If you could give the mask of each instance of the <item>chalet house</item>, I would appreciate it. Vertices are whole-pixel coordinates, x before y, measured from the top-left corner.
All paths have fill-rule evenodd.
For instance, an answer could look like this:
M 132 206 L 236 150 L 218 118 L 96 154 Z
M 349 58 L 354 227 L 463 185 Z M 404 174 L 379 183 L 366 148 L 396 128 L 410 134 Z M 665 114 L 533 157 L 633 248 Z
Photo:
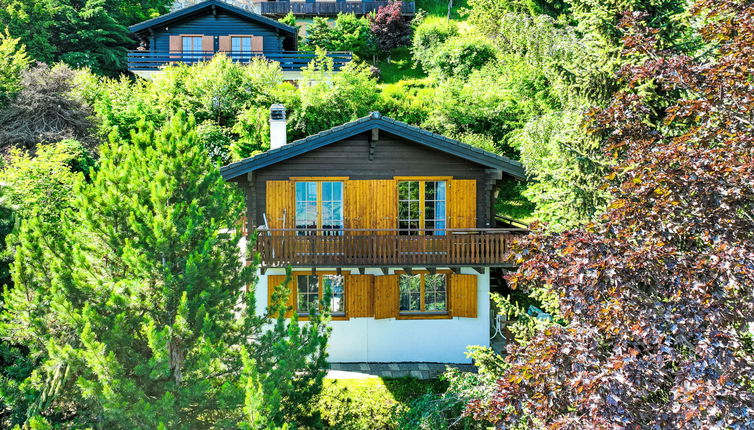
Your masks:
M 289 315 L 296 311 L 303 321 L 328 286 L 333 293 L 330 311 L 333 316 L 329 355 L 331 362 L 411 362 L 469 363 L 464 353 L 468 345 L 489 345 L 491 271 L 506 267 L 504 260 L 512 240 L 526 230 L 495 227 L 494 194 L 505 177 L 524 178 L 525 172 L 520 163 L 373 113 L 368 116 L 287 144 L 285 110 L 280 104 L 271 106 L 271 150 L 221 168 L 224 179 L 235 182 L 247 193 L 247 231 L 259 231 L 254 249 L 262 256 L 257 291 L 258 312 L 264 312 L 274 287 L 284 281 L 286 267 L 292 267 L 292 277 Z
M 193 63 L 208 60 L 218 53 L 223 53 L 235 61 L 248 62 L 253 58 L 260 57 L 279 62 L 286 80 L 300 80 L 300 72 L 314 57 L 314 52 L 297 51 L 297 29 L 249 10 L 217 0 L 207 0 L 128 27 L 133 36 L 140 44 L 139 48 L 128 52 L 128 70 L 147 79 L 170 63 Z M 351 53 L 329 53 L 336 71 L 351 60 Z

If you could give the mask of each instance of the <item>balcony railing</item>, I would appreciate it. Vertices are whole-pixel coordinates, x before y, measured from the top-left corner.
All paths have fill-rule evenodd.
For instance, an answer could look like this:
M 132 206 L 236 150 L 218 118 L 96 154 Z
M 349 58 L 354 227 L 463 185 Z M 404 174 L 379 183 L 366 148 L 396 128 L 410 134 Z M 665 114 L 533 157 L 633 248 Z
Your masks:
M 379 8 L 388 4 L 388 1 L 318 1 L 314 2 L 294 1 L 274 1 L 272 2 L 262 2 L 258 3 L 261 14 L 281 16 L 291 12 L 295 15 L 302 16 L 334 16 L 340 13 L 352 13 L 358 15 L 365 15 L 372 12 L 376 12 Z M 411 1 L 402 3 L 402 13 L 405 15 L 415 15 L 415 3 Z
M 219 53 L 199 51 L 159 51 L 155 52 L 134 50 L 128 52 L 128 70 L 133 71 L 154 71 L 172 63 L 184 63 L 191 64 L 203 61 L 207 61 Z M 316 58 L 316 53 L 309 51 L 286 51 L 269 53 L 262 52 L 236 53 L 222 52 L 234 61 L 248 64 L 253 58 L 264 58 L 271 61 L 279 62 L 283 71 L 298 71 L 305 67 Z M 331 52 L 326 55 L 333 60 L 333 68 L 337 72 L 352 59 L 352 54 L 348 52 Z
M 466 266 L 510 266 L 506 259 L 514 240 L 529 232 L 525 229 L 479 229 L 445 230 L 440 234 L 407 235 L 405 230 L 306 230 L 307 235 L 301 235 L 301 230 L 289 229 L 259 231 L 255 248 L 260 254 L 262 267 L 351 267 L 399 267 L 414 266 L 443 267 Z

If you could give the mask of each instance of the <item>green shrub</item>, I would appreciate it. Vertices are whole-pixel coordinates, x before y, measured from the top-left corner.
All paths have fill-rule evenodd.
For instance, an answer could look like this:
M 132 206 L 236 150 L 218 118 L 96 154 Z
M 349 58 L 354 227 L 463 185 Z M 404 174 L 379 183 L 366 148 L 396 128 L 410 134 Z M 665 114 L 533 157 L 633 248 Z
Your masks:
M 323 17 L 315 17 L 312 24 L 307 29 L 307 35 L 305 41 L 305 47 L 312 50 L 319 48 L 329 51 L 350 51 L 360 57 L 368 57 L 375 54 L 374 42 L 368 20 L 363 17 L 357 17 L 353 14 L 338 14 L 332 27 L 328 24 L 328 19 Z
M 449 39 L 458 35 L 458 24 L 454 21 L 443 19 L 429 19 L 422 22 L 414 31 L 411 50 L 415 60 L 428 74 L 434 67 L 434 59 L 438 48 Z
M 493 44 L 488 39 L 480 37 L 470 37 L 465 36 L 457 36 L 449 39 L 438 48 L 431 65 L 433 70 L 443 77 L 465 77 L 471 74 L 474 70 L 478 70 L 495 60 L 496 56 L 496 50 Z
M 411 403 L 416 399 L 424 395 L 443 392 L 448 384 L 438 380 L 419 380 L 411 378 L 369 378 L 367 379 L 348 379 L 326 380 L 317 404 L 326 428 L 341 430 L 388 430 L 397 429 L 397 422 L 404 413 L 409 410 Z

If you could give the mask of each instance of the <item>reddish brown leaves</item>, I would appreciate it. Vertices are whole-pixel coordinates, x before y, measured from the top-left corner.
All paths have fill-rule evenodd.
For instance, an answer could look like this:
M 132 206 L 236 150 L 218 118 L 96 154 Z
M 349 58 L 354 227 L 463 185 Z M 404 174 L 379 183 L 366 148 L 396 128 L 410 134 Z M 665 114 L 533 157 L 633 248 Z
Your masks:
M 470 411 L 503 427 L 533 418 L 544 428 L 754 428 L 754 360 L 750 347 L 744 347 L 743 332 L 754 317 L 754 27 L 754 7 L 741 0 L 701 0 L 695 10 L 712 20 L 700 33 L 716 47 L 714 59 L 697 60 L 656 49 L 654 31 L 641 23 L 641 15 L 627 15 L 627 56 L 641 54 L 645 61 L 621 70 L 629 88 L 617 95 L 609 106 L 592 117 L 608 137 L 606 150 L 622 162 L 609 178 L 615 199 L 600 221 L 584 228 L 555 235 L 537 232 L 521 245 L 522 265 L 509 281 L 516 287 L 548 286 L 560 294 L 562 314 L 571 322 L 567 328 L 554 327 L 537 335 L 529 345 L 512 348 L 507 359 L 511 366 L 488 402 L 470 405 Z M 669 99 L 665 106 L 640 89 L 649 81 Z

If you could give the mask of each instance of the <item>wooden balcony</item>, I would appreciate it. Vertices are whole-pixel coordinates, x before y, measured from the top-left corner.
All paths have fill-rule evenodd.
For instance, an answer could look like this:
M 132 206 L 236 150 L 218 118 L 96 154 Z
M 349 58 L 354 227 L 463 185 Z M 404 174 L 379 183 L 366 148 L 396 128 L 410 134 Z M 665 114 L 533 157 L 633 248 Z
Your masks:
M 182 51 L 144 51 L 134 50 L 128 52 L 128 69 L 133 72 L 158 70 L 172 63 L 182 63 L 191 64 L 209 60 L 218 53 L 214 52 L 194 51 L 190 52 Z M 254 58 L 263 58 L 280 63 L 282 71 L 298 71 L 307 66 L 317 55 L 312 51 L 285 51 L 283 52 L 253 52 L 240 54 L 234 53 L 223 53 L 236 62 L 247 63 Z M 337 72 L 352 59 L 352 54 L 348 52 L 331 52 L 326 55 L 333 60 L 333 68 Z
M 508 267 L 513 266 L 506 259 L 513 241 L 529 232 L 525 229 L 479 229 L 445 230 L 443 235 L 430 234 L 416 235 L 407 235 L 405 231 L 391 230 L 306 230 L 307 235 L 301 235 L 300 230 L 289 229 L 259 231 L 255 248 L 260 255 L 262 269 L 277 267 L 381 267 L 457 267 L 461 266 L 482 267 Z
M 377 11 L 380 7 L 388 5 L 388 1 L 317 1 L 313 2 L 295 1 L 258 2 L 261 14 L 266 15 L 283 16 L 291 12 L 297 16 L 336 16 L 339 12 L 344 14 L 351 13 L 358 15 L 364 15 Z M 415 15 L 416 10 L 414 1 L 402 2 L 402 14 L 409 16 Z

